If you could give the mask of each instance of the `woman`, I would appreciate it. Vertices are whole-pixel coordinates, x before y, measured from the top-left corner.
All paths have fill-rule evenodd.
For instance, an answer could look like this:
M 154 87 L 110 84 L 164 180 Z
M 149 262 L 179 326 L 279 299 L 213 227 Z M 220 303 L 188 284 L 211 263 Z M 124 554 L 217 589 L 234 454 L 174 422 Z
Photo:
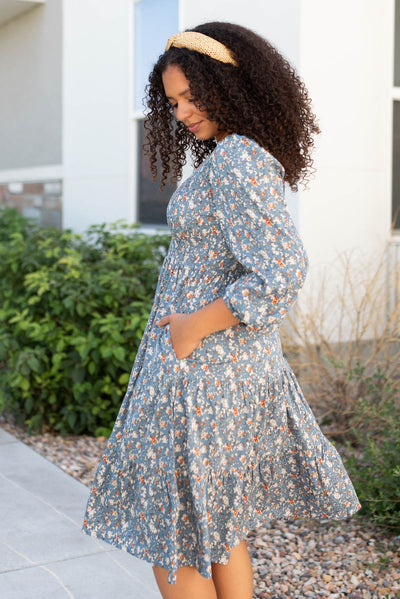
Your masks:
M 152 310 L 134 364 L 128 389 L 91 490 L 83 530 L 152 563 L 163 599 L 251 599 L 253 590 L 251 564 L 244 540 L 248 531 L 273 518 L 347 518 L 361 507 L 337 451 L 322 434 L 282 353 L 279 335 L 280 323 L 294 302 L 307 272 L 307 256 L 284 203 L 284 181 L 295 189 L 311 170 L 312 137 L 318 130 L 305 87 L 285 59 L 269 43 L 246 28 L 226 23 L 208 23 L 172 37 L 151 73 L 148 91 L 147 145 L 153 172 L 160 156 L 164 183 L 168 175 L 178 179 L 190 148 L 197 169 L 173 194 L 166 213 L 173 237 L 160 274 Z

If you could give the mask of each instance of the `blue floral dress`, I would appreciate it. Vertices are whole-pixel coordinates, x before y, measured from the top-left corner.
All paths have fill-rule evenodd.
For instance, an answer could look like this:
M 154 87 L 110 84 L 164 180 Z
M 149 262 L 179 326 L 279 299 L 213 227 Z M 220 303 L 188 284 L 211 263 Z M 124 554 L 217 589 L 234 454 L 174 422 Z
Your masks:
M 231 551 L 250 531 L 270 519 L 319 518 L 347 518 L 361 507 L 337 451 L 323 435 L 282 352 L 278 329 L 293 304 L 307 272 L 307 257 L 284 202 L 283 165 L 253 140 L 233 133 L 222 140 L 191 177 L 180 186 L 170 199 L 166 217 L 173 236 L 160 273 L 152 310 L 132 369 L 129 385 L 91 488 L 82 530 L 168 571 L 168 582 L 175 584 L 177 567 L 194 565 L 203 577 L 211 577 L 211 562 L 227 564 Z M 169 326 L 159 327 L 154 322 L 172 312 L 191 313 L 220 297 L 240 323 L 206 337 L 187 358 L 178 359 L 172 347 Z

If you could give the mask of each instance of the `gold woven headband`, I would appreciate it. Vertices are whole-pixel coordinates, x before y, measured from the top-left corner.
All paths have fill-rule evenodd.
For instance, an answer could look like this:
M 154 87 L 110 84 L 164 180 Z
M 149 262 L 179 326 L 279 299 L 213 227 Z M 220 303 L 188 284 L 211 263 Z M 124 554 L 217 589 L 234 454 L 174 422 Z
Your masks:
M 229 49 L 215 39 L 201 33 L 192 31 L 186 31 L 172 35 L 168 40 L 165 50 L 166 51 L 172 46 L 179 48 L 186 48 L 190 50 L 194 50 L 200 53 L 205 54 L 216 60 L 226 63 L 230 63 L 236 66 L 238 66 Z

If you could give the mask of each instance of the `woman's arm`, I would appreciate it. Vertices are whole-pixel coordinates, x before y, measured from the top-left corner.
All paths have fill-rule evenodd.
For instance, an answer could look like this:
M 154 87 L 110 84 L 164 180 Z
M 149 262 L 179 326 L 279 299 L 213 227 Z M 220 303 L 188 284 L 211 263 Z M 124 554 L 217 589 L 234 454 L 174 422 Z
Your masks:
M 154 324 L 161 326 L 168 324 L 173 325 L 170 328 L 171 341 L 177 358 L 180 359 L 187 357 L 199 344 L 203 338 L 214 332 L 222 330 L 232 326 L 240 322 L 230 311 L 222 298 L 218 299 L 210 303 L 193 313 L 172 313 L 164 317 Z
M 177 357 L 187 357 L 206 335 L 241 322 L 246 325 L 262 328 L 267 335 L 278 329 L 283 319 L 294 303 L 305 278 L 308 262 L 303 246 L 284 202 L 283 168 L 275 159 L 252 140 L 238 137 L 230 140 L 228 144 L 215 149 L 211 159 L 210 184 L 213 191 L 210 196 L 219 230 L 232 254 L 247 272 L 231 283 L 224 289 L 221 297 L 193 314 L 171 314 L 160 320 L 160 325 L 171 323 L 171 340 Z
M 246 325 L 263 328 L 267 335 L 278 329 L 283 319 L 293 305 L 306 276 L 308 261 L 304 248 L 284 201 L 284 172 L 281 164 L 253 140 L 237 136 L 216 148 L 210 160 L 213 167 L 210 172 L 211 198 L 220 230 L 230 251 L 246 272 L 227 286 L 222 295 L 224 302 L 233 315 Z

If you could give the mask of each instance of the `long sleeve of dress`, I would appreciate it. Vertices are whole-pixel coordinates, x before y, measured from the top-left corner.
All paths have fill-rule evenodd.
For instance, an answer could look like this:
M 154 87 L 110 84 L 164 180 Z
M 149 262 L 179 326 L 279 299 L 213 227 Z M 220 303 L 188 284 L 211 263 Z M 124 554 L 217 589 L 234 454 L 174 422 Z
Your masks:
M 218 145 L 214 153 L 212 171 L 212 193 L 215 213 L 227 246 L 235 258 L 244 268 L 245 274 L 227 286 L 222 297 L 228 308 L 241 322 L 258 327 L 276 328 L 293 304 L 304 281 L 308 265 L 306 253 L 284 202 L 283 168 L 274 157 L 252 140 L 240 137 L 221 151 Z

